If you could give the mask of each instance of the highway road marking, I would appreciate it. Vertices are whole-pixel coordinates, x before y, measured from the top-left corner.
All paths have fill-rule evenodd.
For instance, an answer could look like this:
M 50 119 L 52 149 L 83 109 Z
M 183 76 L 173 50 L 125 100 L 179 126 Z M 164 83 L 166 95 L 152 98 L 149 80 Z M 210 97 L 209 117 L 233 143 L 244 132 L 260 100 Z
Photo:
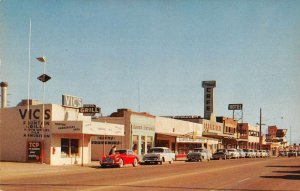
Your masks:
M 248 178 L 238 181 L 238 183 L 240 183 L 250 179 L 249 176 Z
M 265 163 L 270 161 L 259 161 L 255 162 L 246 164 L 242 164 L 234 166 L 230 166 L 214 169 L 210 169 L 202 171 L 191 172 L 183 174 L 176 174 L 165 177 L 158 177 L 147 179 L 140 180 L 128 182 L 129 183 L 124 183 L 112 185 L 106 185 L 100 186 L 100 185 L 94 188 L 91 188 L 85 189 L 90 191 L 95 190 L 104 190 L 116 188 L 119 188 L 123 186 L 133 186 L 139 184 L 144 184 L 150 182 L 163 181 L 161 180 L 170 179 L 180 178 L 182 177 L 189 176 L 197 174 L 201 174 L 209 172 L 214 172 L 222 170 L 228 170 L 226 169 L 236 168 L 247 165 L 251 165 L 261 163 Z M 246 180 L 245 178 L 244 181 Z

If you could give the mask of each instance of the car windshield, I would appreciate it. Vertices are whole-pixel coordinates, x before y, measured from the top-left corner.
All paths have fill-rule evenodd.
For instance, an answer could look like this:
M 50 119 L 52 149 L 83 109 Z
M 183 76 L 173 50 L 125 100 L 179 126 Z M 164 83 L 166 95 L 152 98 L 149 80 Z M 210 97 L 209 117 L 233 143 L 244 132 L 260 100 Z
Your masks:
M 164 151 L 164 149 L 160 148 L 151 148 L 149 152 L 152 153 L 163 153 Z
M 126 150 L 117 150 L 116 149 L 115 154 L 126 154 Z
M 225 151 L 225 149 L 219 149 L 218 148 L 217 153 L 224 153 Z

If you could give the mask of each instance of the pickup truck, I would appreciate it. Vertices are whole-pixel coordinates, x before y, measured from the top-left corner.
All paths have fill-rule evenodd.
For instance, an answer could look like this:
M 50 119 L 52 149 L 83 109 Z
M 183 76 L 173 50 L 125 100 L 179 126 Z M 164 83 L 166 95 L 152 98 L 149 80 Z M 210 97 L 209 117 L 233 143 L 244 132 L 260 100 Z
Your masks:
M 175 153 L 172 152 L 169 148 L 165 147 L 154 147 L 150 149 L 148 153 L 143 156 L 143 160 L 144 164 L 154 163 L 159 164 L 163 164 L 163 162 L 170 162 L 168 163 L 172 164 L 174 160 L 175 162 Z

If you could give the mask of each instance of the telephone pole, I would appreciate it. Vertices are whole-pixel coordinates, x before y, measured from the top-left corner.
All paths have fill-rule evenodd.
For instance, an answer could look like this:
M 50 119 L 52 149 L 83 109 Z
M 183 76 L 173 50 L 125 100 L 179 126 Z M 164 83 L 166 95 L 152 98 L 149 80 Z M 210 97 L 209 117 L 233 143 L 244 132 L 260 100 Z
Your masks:
M 259 130 L 259 148 L 261 151 L 262 147 L 262 136 L 261 138 L 262 132 L 262 127 L 261 129 L 262 125 L 262 110 L 260 107 L 260 115 Z

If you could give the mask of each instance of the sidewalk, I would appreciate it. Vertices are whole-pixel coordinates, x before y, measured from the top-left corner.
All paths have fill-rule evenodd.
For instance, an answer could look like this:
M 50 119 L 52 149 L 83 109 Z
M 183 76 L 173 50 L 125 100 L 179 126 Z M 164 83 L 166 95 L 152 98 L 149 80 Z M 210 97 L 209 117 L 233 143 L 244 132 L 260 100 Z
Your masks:
M 92 170 L 98 169 L 99 163 L 95 161 L 94 163 L 94 160 L 91 164 L 83 165 L 85 166 L 77 165 L 71 165 L 55 166 L 47 164 L 33 163 L 8 162 L 0 162 L 0 181 L 6 179 L 28 176 L 39 176 L 45 174 L 66 174 L 70 173 L 75 174 L 73 173 Z

